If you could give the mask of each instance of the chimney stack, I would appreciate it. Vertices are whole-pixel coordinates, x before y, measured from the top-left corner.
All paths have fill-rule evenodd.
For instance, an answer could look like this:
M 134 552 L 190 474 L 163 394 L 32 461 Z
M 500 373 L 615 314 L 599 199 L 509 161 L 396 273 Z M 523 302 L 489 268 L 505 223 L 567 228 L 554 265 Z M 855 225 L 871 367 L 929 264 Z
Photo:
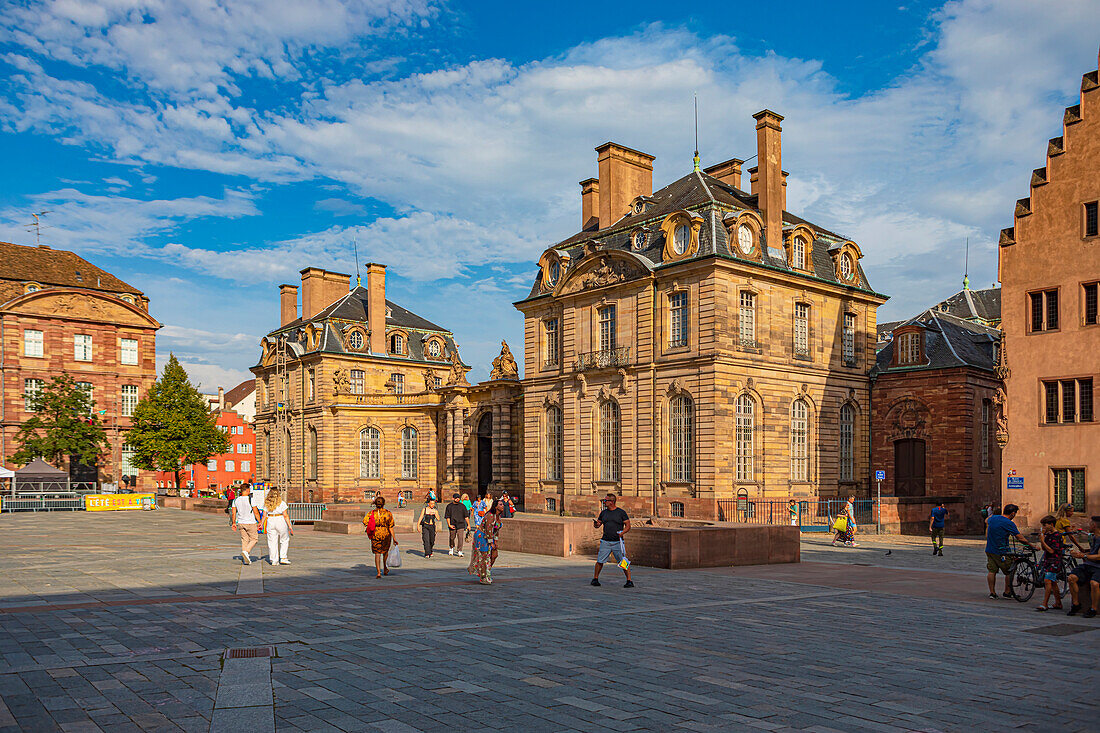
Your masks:
M 367 305 L 370 351 L 376 354 L 383 354 L 387 353 L 386 344 L 386 312 L 385 279 L 386 266 L 378 263 L 366 263 L 368 299 Z
M 627 213 L 633 199 L 640 195 L 652 195 L 652 165 L 654 156 L 612 142 L 608 142 L 595 149 L 598 154 L 599 226 L 606 229 Z
M 742 172 L 741 167 L 744 161 L 740 159 L 734 158 L 706 168 L 703 172 L 719 180 L 740 190 L 741 188 L 741 178 Z
M 279 289 L 280 291 L 280 325 L 284 326 L 298 318 L 298 287 L 290 284 L 282 284 Z
M 225 410 L 225 405 L 224 388 L 220 386 L 218 388 L 218 410 Z
M 578 183 L 582 189 L 582 232 L 591 229 L 595 230 L 599 228 L 599 181 L 595 178 L 589 178 Z
M 762 213 L 765 223 L 765 240 L 768 247 L 774 249 L 783 249 L 782 215 L 784 204 L 784 185 L 781 156 L 781 122 L 784 117 L 766 109 L 755 114 L 758 151 L 758 180 L 754 190 L 759 190 L 758 206 Z
M 315 267 L 309 267 L 300 271 L 302 276 L 302 319 L 306 320 L 312 317 L 334 302 L 348 293 L 348 285 L 350 276 L 346 274 L 331 272 Z

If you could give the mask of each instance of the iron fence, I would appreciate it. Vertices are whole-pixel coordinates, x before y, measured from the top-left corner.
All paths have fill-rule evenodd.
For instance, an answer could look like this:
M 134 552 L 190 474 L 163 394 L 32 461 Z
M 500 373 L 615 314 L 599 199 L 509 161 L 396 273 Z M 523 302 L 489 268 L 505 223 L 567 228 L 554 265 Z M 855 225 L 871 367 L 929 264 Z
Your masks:
M 848 500 L 835 498 L 823 499 L 792 498 L 796 505 L 791 506 L 792 499 L 765 499 L 741 497 L 735 499 L 718 499 L 719 520 L 762 525 L 798 525 L 803 532 L 828 532 L 836 518 L 844 512 Z M 871 529 L 878 521 L 878 505 L 876 499 L 856 499 L 853 503 L 856 524 Z
M 58 510 L 77 511 L 85 509 L 85 503 L 83 497 L 56 497 L 43 496 L 35 498 L 4 498 L 0 507 L 4 512 L 29 511 L 53 511 Z
M 627 366 L 629 362 L 629 347 L 618 347 L 599 351 L 578 354 L 577 365 L 578 370 L 586 370 Z
M 320 521 L 327 505 L 320 503 L 290 503 L 288 506 L 288 516 L 292 522 L 313 522 Z

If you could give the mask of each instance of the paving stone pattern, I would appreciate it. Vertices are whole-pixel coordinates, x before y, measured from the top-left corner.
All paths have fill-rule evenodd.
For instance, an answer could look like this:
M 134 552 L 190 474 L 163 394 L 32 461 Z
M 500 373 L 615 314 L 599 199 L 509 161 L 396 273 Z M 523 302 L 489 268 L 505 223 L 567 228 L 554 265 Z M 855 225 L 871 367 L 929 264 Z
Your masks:
M 220 517 L 162 510 L 143 514 L 2 515 L 5 545 L 0 557 L 0 731 L 191 730 L 268 729 L 256 711 L 273 708 L 278 731 L 609 730 L 783 730 L 846 731 L 1096 730 L 1095 669 L 1086 665 L 1100 642 L 1100 622 L 1034 613 L 1032 604 L 985 601 L 980 546 L 956 545 L 958 569 L 921 560 L 923 545 L 875 537 L 862 554 L 808 538 L 804 550 L 817 561 L 791 567 L 780 582 L 761 567 L 749 578 L 739 569 L 670 572 L 636 567 L 637 589 L 623 589 L 621 573 L 608 566 L 602 588 L 589 587 L 591 561 L 504 554 L 489 588 L 475 584 L 465 573 L 466 560 L 439 553 L 425 560 L 414 537 L 403 538 L 405 566 L 376 581 L 365 537 L 299 532 L 291 542 L 291 566 L 262 565 L 263 593 L 238 595 L 239 544 Z M 870 565 L 878 574 L 974 580 L 973 597 L 946 600 L 824 584 L 815 570 L 822 560 Z M 269 677 L 223 679 L 222 655 L 226 647 L 276 646 Z M 1060 623 L 1081 627 L 1069 635 L 1023 633 Z M 267 555 L 263 541 L 252 554 Z

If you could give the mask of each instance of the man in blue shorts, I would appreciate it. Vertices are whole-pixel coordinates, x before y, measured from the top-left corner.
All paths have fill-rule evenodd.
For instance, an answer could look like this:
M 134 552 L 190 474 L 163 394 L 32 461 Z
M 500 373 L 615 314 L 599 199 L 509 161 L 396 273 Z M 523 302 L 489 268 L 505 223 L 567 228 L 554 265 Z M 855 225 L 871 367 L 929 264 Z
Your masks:
M 943 549 L 945 525 L 945 520 L 948 513 L 942 501 L 939 501 L 931 511 L 929 528 L 932 542 L 933 555 L 943 556 Z
M 1004 505 L 1003 510 L 990 516 L 987 523 L 987 543 L 985 548 L 987 559 L 987 579 L 990 598 L 997 599 L 995 587 L 996 576 L 999 571 L 1005 575 L 1005 590 L 1002 597 L 1014 599 L 1015 596 L 1011 589 L 1014 562 L 1009 545 L 1009 537 L 1014 537 L 1023 544 L 1034 549 L 1033 545 L 1022 536 L 1013 521 L 1019 507 L 1013 504 Z
M 593 522 L 595 528 L 603 527 L 603 532 L 594 571 L 594 576 L 591 582 L 591 586 L 600 586 L 599 577 L 604 563 L 613 555 L 618 562 L 623 559 L 623 542 L 622 538 L 630 529 L 630 521 L 625 511 L 616 507 L 617 499 L 615 493 L 608 493 L 602 501 L 604 508 Z M 629 567 L 623 569 L 627 580 L 624 587 L 629 588 L 634 588 Z

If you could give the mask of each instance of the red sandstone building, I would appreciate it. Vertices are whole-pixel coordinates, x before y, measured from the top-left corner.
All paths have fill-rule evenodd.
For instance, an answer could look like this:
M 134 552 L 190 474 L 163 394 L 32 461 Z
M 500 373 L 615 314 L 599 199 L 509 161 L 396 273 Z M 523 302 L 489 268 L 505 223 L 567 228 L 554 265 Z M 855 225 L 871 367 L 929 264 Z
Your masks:
M 1040 517 L 1067 501 L 1086 514 L 1100 514 L 1100 430 L 1094 406 L 1094 388 L 1100 377 L 1100 319 L 1097 314 L 1100 279 L 1100 82 L 1097 69 L 1082 78 L 1080 103 L 1064 109 L 1062 135 L 1049 140 L 1045 165 L 1031 173 L 1030 195 L 1016 202 L 1014 226 L 1001 231 L 999 269 L 1003 298 L 1003 325 L 1008 373 L 1002 499 L 1021 506 L 1020 523 L 1035 527 Z
M 953 531 L 981 531 L 980 507 L 999 501 L 1001 451 L 996 439 L 996 405 L 1003 396 L 999 366 L 1001 333 L 990 325 L 1000 321 L 1000 292 L 996 289 L 973 291 L 966 289 L 908 321 L 884 324 L 880 328 L 880 342 L 885 342 L 872 373 L 872 467 L 887 474 L 882 486 L 887 524 L 893 523 L 894 512 L 890 505 L 896 505 L 898 527 L 888 527 L 906 533 L 926 532 L 929 510 L 942 499 L 950 509 Z
M 22 423 L 30 417 L 30 397 L 64 371 L 91 394 L 110 443 L 97 466 L 63 466 L 76 481 L 119 482 L 128 477 L 141 488 L 152 487 L 152 473 L 141 474 L 130 462 L 131 451 L 124 443 L 124 432 L 130 428 L 130 416 L 140 397 L 155 379 L 155 334 L 161 325 L 148 314 L 149 299 L 139 290 L 71 252 L 41 246 L 32 247 L 0 242 L 0 463 L 6 467 L 16 468 L 6 459 L 18 449 L 13 439 Z
M 230 440 L 230 448 L 226 453 L 210 457 L 206 463 L 193 465 L 182 470 L 180 476 L 181 487 L 189 488 L 206 493 L 219 493 L 225 489 L 253 480 L 255 465 L 255 435 L 252 425 L 236 412 L 228 409 L 219 409 L 216 423 L 222 431 L 227 433 Z M 156 488 L 173 488 L 175 479 L 173 472 L 159 471 L 156 475 Z

